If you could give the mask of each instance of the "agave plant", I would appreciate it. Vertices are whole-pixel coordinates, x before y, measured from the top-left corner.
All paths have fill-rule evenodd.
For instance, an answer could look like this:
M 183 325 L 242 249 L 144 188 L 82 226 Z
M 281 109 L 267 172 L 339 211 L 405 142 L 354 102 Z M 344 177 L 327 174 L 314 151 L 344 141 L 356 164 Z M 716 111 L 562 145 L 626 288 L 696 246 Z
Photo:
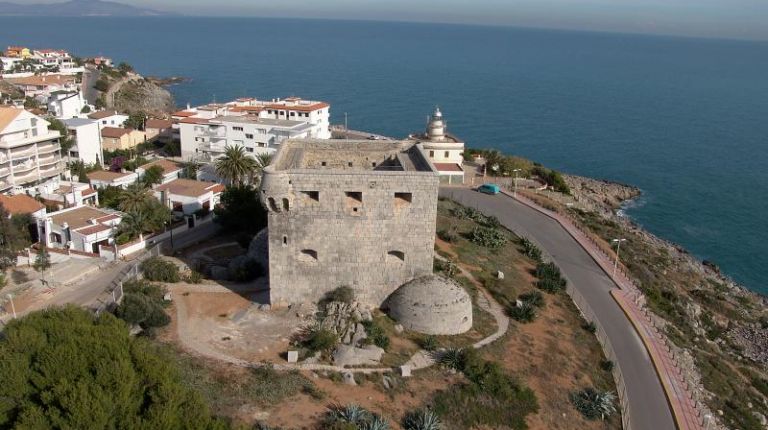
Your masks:
M 364 408 L 356 404 L 348 404 L 346 405 L 334 405 L 330 407 L 327 416 L 327 421 L 330 423 L 335 423 L 339 422 L 353 424 L 359 427 L 361 427 L 368 422 L 373 414 Z
M 520 305 L 511 306 L 508 311 L 509 316 L 519 322 L 524 323 L 532 322 L 536 317 L 536 308 L 528 302 L 524 301 L 519 304 Z
M 609 392 L 600 392 L 590 386 L 580 391 L 571 394 L 571 399 L 578 411 L 586 418 L 592 420 L 599 419 L 603 420 L 616 412 L 615 402 L 614 404 L 615 396 Z
M 390 428 L 389 422 L 382 417 L 376 414 L 371 413 L 368 421 L 357 427 L 361 430 L 389 430 Z
M 449 348 L 440 355 L 438 359 L 439 364 L 454 370 L 460 370 L 463 366 L 464 358 L 464 354 L 462 348 Z
M 420 409 L 409 413 L 405 415 L 402 423 L 404 430 L 438 430 L 442 429 L 442 425 L 437 415 L 429 409 Z
M 535 307 L 543 307 L 545 304 L 544 295 L 539 291 L 534 291 L 527 293 L 523 294 L 518 297 L 522 302 L 527 303 Z

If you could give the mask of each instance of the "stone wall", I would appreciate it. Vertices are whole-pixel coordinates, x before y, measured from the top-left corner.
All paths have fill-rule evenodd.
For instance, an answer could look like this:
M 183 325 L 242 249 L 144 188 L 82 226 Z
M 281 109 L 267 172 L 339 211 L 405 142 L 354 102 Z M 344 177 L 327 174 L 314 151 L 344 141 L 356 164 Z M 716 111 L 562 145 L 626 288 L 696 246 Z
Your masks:
M 327 292 L 344 285 L 353 287 L 360 302 L 378 306 L 399 286 L 415 277 L 432 273 L 438 188 L 438 176 L 432 171 L 409 171 L 339 170 L 319 171 L 301 170 L 265 173 L 262 188 L 263 198 L 269 211 L 269 247 L 270 301 L 276 305 L 317 301 Z

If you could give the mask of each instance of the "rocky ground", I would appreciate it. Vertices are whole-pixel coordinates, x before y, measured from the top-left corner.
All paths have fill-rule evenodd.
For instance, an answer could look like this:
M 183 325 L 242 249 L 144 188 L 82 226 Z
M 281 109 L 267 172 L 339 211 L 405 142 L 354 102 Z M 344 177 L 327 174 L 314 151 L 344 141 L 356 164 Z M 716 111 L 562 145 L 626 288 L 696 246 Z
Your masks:
M 714 263 L 701 261 L 679 246 L 655 236 L 639 227 L 620 213 L 621 206 L 641 193 L 635 187 L 575 176 L 565 176 L 573 197 L 556 197 L 548 200 L 559 210 L 569 211 L 604 241 L 619 234 L 628 239 L 627 245 L 622 245 L 622 259 L 628 271 L 637 281 L 660 322 L 666 324 L 668 337 L 678 346 L 677 355 L 687 371 L 689 380 L 693 382 L 695 395 L 708 406 L 723 428 L 746 429 L 768 429 L 768 298 L 747 290 L 722 274 Z M 565 205 L 569 198 L 576 204 Z M 567 209 L 568 205 L 582 210 Z
M 172 111 L 175 107 L 175 103 L 172 95 L 167 89 L 150 80 L 139 77 L 136 79 L 126 79 L 115 84 L 115 89 L 110 88 L 114 95 L 114 99 L 107 97 L 107 102 L 108 106 L 124 112 L 144 112 L 149 113 L 155 116 L 162 116 Z

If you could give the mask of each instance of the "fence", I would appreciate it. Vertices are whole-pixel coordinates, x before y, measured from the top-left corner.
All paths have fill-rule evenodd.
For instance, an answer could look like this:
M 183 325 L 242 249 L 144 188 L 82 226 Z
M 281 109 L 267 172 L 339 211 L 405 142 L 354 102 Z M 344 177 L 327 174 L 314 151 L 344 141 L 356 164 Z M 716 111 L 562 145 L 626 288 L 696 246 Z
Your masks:
M 124 297 L 123 284 L 128 281 L 138 279 L 140 272 L 140 266 L 143 261 L 151 257 L 160 256 L 160 244 L 157 244 L 145 252 L 120 272 L 116 278 L 112 282 L 97 299 L 96 304 L 93 310 L 97 316 L 105 311 L 112 311 L 118 306 Z

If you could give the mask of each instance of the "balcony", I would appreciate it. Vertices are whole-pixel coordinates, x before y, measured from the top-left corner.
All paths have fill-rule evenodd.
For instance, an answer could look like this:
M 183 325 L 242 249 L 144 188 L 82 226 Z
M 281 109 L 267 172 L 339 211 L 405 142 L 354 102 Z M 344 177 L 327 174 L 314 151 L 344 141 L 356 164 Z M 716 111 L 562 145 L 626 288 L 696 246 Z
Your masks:
M 226 128 L 224 127 L 209 127 L 207 130 L 201 133 L 200 134 L 207 137 L 214 138 L 225 138 L 226 136 Z
M 9 175 L 10 173 L 10 168 L 6 167 L 0 167 L 0 178 L 3 178 Z
M 63 170 L 58 164 L 46 167 L 41 167 L 39 170 L 40 174 L 40 177 L 52 177 L 62 173 Z
M 32 145 L 21 149 L 11 150 L 11 159 L 17 159 L 27 157 L 31 157 L 36 154 L 36 150 L 34 145 Z
M 51 154 L 46 156 L 40 157 L 38 159 L 38 164 L 42 166 L 45 165 L 49 165 L 55 163 L 56 163 L 61 159 L 55 154 Z
M 36 168 L 37 164 L 35 163 L 34 159 L 30 158 L 26 160 L 27 161 L 12 164 L 12 168 L 15 173 L 20 173 L 28 171 Z
M 53 152 L 58 151 L 60 150 L 60 146 L 56 144 L 48 143 L 49 144 L 44 144 L 38 145 L 38 153 L 41 154 Z
M 28 173 L 21 174 L 15 173 L 13 176 L 14 181 L 17 185 L 37 180 L 38 176 L 37 169 L 34 169 Z

